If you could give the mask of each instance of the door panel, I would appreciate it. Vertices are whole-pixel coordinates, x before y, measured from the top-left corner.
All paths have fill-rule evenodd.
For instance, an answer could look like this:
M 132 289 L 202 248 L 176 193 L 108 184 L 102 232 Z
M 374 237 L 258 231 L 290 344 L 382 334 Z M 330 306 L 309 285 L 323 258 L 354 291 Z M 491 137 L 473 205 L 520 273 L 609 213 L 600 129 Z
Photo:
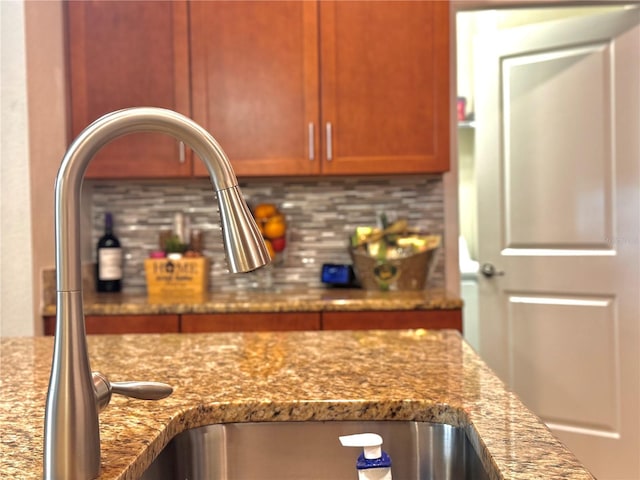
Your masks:
M 425 310 L 381 311 L 325 311 L 322 315 L 322 329 L 327 330 L 355 330 L 378 329 L 455 329 L 462 332 L 462 313 L 460 309 L 450 310 Z
M 402 161 L 402 172 L 440 172 L 448 170 L 449 138 L 449 2 L 382 1 L 365 2 L 320 1 L 320 33 L 322 134 L 325 157 L 323 172 L 328 174 L 391 173 L 400 171 L 397 164 Z
M 640 357 L 639 352 L 640 336 L 640 142 L 637 135 L 640 130 L 640 10 L 632 8 L 515 28 L 478 38 L 476 62 L 476 130 L 478 197 L 478 246 L 480 263 L 491 263 L 503 274 L 479 279 L 479 350 L 485 360 L 599 479 L 640 479 Z
M 109 112 L 130 107 L 149 106 L 168 108 L 190 117 L 188 21 L 187 5 L 185 1 L 164 2 L 130 1 L 126 2 L 65 2 L 68 18 L 68 41 L 71 123 L 71 134 L 75 137 L 92 122 Z M 172 136 L 156 133 L 135 133 L 114 140 L 99 151 L 87 170 L 87 177 L 100 178 L 141 178 L 190 176 L 192 170 L 190 157 L 181 155 L 181 146 Z
M 614 299 L 605 297 L 581 297 L 573 295 L 560 296 L 556 295 L 546 296 L 510 293 L 508 297 L 510 385 L 526 400 L 530 408 L 547 421 L 567 424 L 576 427 L 613 432 L 617 430 L 619 378 L 618 358 L 615 346 L 617 330 Z
M 253 313 L 207 314 L 186 314 L 181 316 L 181 322 L 180 331 L 187 333 L 212 332 L 270 331 L 320 330 L 321 314 L 317 312 L 255 312 Z
M 193 109 L 194 119 L 205 127 L 220 143 L 231 161 L 238 176 L 312 174 L 319 172 L 318 128 L 319 108 L 318 90 L 317 5 L 313 2 L 273 1 L 216 1 L 212 2 L 191 2 L 191 28 Z M 208 175 L 205 167 L 196 162 L 193 169 L 196 175 Z
M 524 54 L 505 59 L 502 63 L 502 79 L 504 87 L 501 100 L 504 106 L 504 192 L 506 213 L 505 248 L 603 248 L 613 234 L 611 174 L 613 169 L 610 110 L 612 102 L 611 75 L 611 45 L 599 43 L 591 46 L 562 48 L 542 53 Z

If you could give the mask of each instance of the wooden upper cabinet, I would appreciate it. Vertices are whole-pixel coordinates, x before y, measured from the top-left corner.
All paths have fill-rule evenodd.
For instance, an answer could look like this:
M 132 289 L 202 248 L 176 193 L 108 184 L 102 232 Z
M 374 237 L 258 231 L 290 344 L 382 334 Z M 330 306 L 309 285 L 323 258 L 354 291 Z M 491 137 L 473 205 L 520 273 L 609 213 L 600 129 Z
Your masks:
M 364 2 L 320 1 L 321 108 L 326 162 L 322 171 L 328 174 L 443 172 L 449 169 L 449 3 L 444 1 L 386 1 Z
M 190 4 L 190 17 L 193 118 L 211 132 L 231 160 L 234 171 L 240 176 L 306 175 L 319 173 L 318 129 L 319 109 L 318 84 L 318 51 L 317 47 L 318 27 L 318 6 L 315 2 L 299 1 L 221 1 L 209 2 L 195 1 Z M 196 161 L 193 171 L 198 175 L 206 175 L 205 168 Z
M 444 1 L 246 1 L 86 1 L 67 1 L 69 67 L 72 137 L 107 112 L 134 106 L 159 106 L 188 115 L 212 133 L 226 152 L 238 176 L 334 175 L 444 172 L 449 169 L 449 3 Z M 203 164 L 173 138 L 158 133 L 137 133 L 113 140 L 100 151 L 90 165 L 86 176 L 96 178 L 148 178 L 208 175 Z
M 449 169 L 449 3 L 441 1 L 375 1 L 352 2 L 323 0 L 319 2 L 303 1 L 270 1 L 192 2 L 190 6 L 192 86 L 194 119 L 210 131 L 228 155 L 238 176 L 330 174 L 370 174 L 443 172 Z M 197 162 L 193 168 L 197 175 L 205 175 L 206 171 Z
M 190 116 L 188 21 L 188 4 L 184 1 L 160 2 L 138 1 L 117 2 L 109 1 L 72 1 L 66 3 L 68 18 L 68 41 L 72 136 L 74 138 L 89 124 L 106 113 L 123 108 L 139 106 L 151 106 L 168 108 Z M 89 166 L 86 176 L 96 178 L 119 178 L 188 176 L 192 174 L 191 158 L 187 151 L 181 160 L 182 148 L 174 138 L 158 133 L 135 133 L 114 140 L 101 149 Z

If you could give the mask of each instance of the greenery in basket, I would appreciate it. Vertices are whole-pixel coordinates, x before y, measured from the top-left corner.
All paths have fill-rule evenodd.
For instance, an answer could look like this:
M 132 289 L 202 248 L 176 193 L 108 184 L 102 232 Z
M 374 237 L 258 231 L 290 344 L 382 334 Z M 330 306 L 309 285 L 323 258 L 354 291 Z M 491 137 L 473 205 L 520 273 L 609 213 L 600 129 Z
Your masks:
M 165 241 L 165 253 L 169 254 L 170 253 L 185 253 L 189 246 L 183 243 L 182 243 L 177 235 L 173 235 Z

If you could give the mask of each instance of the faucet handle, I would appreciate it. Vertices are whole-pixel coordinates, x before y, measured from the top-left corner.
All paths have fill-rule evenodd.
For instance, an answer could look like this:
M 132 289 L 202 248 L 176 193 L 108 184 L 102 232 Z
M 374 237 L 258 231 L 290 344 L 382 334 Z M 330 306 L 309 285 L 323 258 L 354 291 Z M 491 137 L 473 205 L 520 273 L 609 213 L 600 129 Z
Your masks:
M 102 411 L 108 404 L 111 398 L 112 393 L 118 394 L 138 399 L 147 400 L 158 400 L 167 397 L 173 392 L 173 388 L 169 385 L 157 382 L 130 381 L 122 382 L 110 382 L 106 376 L 98 372 L 92 372 L 98 410 Z
M 158 400 L 167 397 L 173 392 L 173 388 L 169 385 L 160 382 L 130 381 L 124 382 L 111 382 L 111 389 L 112 393 L 118 394 L 138 399 L 147 400 Z

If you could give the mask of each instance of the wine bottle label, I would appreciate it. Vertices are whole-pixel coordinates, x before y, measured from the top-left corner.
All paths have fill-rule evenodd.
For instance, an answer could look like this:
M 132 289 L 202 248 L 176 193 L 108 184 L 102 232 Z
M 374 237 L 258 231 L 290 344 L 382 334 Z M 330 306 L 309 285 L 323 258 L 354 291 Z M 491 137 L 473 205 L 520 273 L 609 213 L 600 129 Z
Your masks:
M 98 250 L 98 258 L 99 266 L 98 270 L 99 274 L 99 280 L 103 281 L 110 280 L 120 280 L 122 277 L 122 248 L 102 248 Z

